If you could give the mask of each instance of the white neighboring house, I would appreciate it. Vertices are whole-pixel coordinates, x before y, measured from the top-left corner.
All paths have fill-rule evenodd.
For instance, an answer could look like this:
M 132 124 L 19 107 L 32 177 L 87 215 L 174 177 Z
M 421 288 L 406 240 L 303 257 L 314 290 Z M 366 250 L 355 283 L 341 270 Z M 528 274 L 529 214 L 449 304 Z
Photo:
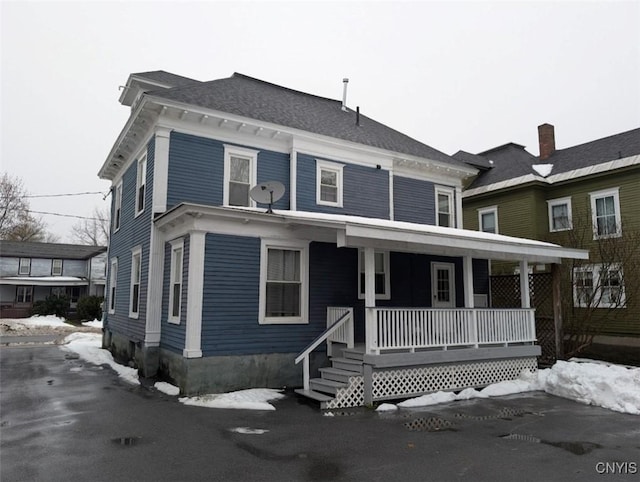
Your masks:
M 0 241 L 0 318 L 19 318 L 28 316 L 35 301 L 43 300 L 51 294 L 65 295 L 70 299 L 72 311 L 76 308 L 78 299 L 86 295 L 104 296 L 106 279 L 106 247 L 68 244 L 9 241 Z

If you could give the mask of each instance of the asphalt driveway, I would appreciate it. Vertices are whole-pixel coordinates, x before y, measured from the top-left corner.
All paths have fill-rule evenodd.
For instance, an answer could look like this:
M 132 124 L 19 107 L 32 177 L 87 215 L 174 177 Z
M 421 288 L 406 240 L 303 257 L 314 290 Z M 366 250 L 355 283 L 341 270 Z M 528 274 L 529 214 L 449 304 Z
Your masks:
M 504 480 L 533 481 L 638 480 L 640 472 L 640 418 L 537 393 L 381 413 L 366 409 L 334 410 L 331 417 L 292 395 L 275 403 L 276 412 L 211 409 L 181 405 L 176 398 L 161 393 L 149 386 L 132 386 L 120 380 L 112 370 L 84 362 L 54 346 L 0 347 L 0 479 L 4 482 L 23 481 L 334 481 L 441 481 L 458 480 L 489 481 Z

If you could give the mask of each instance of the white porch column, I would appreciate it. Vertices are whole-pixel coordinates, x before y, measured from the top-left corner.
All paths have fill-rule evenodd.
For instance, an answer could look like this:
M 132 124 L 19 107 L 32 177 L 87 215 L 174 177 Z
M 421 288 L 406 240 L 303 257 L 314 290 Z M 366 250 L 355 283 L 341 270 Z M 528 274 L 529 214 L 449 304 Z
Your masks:
M 201 342 L 202 318 L 202 312 L 204 277 L 205 237 L 206 233 L 201 231 L 194 231 L 189 233 L 189 258 L 187 292 L 186 331 L 185 347 L 183 351 L 183 356 L 187 358 L 195 358 L 202 357 Z
M 378 347 L 375 315 L 375 253 L 373 248 L 364 248 L 364 255 L 365 281 L 365 336 L 367 344 L 366 349 L 368 353 L 375 353 Z
M 456 186 L 455 191 L 455 209 L 456 225 L 455 223 L 456 228 L 461 229 L 463 228 L 463 217 L 462 194 L 462 190 L 460 186 Z
M 290 201 L 289 208 L 292 212 L 297 210 L 297 150 L 293 146 L 290 152 L 290 178 L 289 189 Z
M 164 239 L 162 233 L 153 224 L 151 227 L 149 252 L 146 309 L 145 346 L 159 346 L 161 334 L 162 300 L 163 294 L 164 264 Z
M 473 308 L 474 306 L 473 274 L 472 256 L 463 256 L 463 272 L 464 294 L 464 303 L 466 308 Z
M 529 283 L 528 268 L 528 264 L 527 260 L 520 260 L 520 281 L 521 303 L 521 308 L 530 308 L 530 296 Z
M 152 213 L 162 213 L 166 211 L 167 207 L 168 175 L 169 154 L 170 134 L 170 129 L 159 127 L 155 131 L 154 171 L 152 201 Z

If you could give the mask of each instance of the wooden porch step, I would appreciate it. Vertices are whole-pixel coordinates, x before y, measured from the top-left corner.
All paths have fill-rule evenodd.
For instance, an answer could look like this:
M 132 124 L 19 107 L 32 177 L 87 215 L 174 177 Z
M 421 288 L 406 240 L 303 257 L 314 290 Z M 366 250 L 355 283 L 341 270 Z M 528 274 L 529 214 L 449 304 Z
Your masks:
M 332 367 L 338 369 L 354 372 L 354 374 L 362 374 L 363 370 L 362 366 L 363 364 L 361 360 L 352 359 L 348 358 L 331 358 Z
M 362 361 L 364 357 L 364 348 L 360 349 L 356 348 L 346 348 L 342 350 L 343 356 L 343 358 L 351 359 L 355 360 Z
M 295 393 L 317 401 L 321 403 L 330 401 L 335 398 L 324 393 L 318 392 L 313 390 L 297 389 L 296 388 Z
M 329 393 L 335 395 L 339 389 L 347 386 L 347 384 L 331 380 L 320 378 L 315 378 L 310 380 L 310 388 L 315 391 L 326 393 Z
M 321 374 L 322 379 L 335 381 L 347 384 L 350 377 L 359 375 L 359 373 L 354 371 L 341 369 L 333 367 L 327 367 L 325 368 L 320 368 L 319 371 Z

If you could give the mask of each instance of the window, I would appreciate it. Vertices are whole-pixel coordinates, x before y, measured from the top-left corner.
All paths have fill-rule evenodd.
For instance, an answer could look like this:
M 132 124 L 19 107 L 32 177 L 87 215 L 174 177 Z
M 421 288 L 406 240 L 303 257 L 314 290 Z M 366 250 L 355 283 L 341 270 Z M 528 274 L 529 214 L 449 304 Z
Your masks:
M 53 259 L 52 262 L 52 276 L 61 276 L 63 271 L 63 263 L 62 259 Z
M 574 306 L 579 307 L 621 308 L 625 307 L 624 285 L 622 270 L 619 264 L 608 265 L 596 264 L 574 268 Z
M 184 243 L 182 239 L 171 243 L 171 263 L 170 282 L 169 305 L 169 315 L 168 320 L 172 323 L 180 323 L 182 294 L 183 262 Z
M 259 151 L 252 150 L 229 145 L 225 145 L 224 187 L 223 200 L 224 205 L 237 206 L 254 206 L 249 196 L 249 190 L 256 184 L 257 172 L 257 156 Z
M 497 206 L 489 207 L 478 210 L 480 231 L 491 233 L 498 233 L 498 219 Z
M 139 247 L 132 250 L 131 276 L 130 293 L 130 302 L 129 317 L 134 318 L 138 318 L 139 314 L 140 290 L 141 276 L 141 265 L 142 257 L 141 248 Z
M 16 299 L 17 303 L 31 303 L 32 299 L 33 287 L 31 286 L 16 286 Z
M 453 189 L 441 187 L 436 187 L 435 191 L 436 195 L 437 221 L 437 226 L 451 227 L 455 227 L 454 214 L 454 205 L 453 198 L 454 200 Z
M 341 164 L 320 160 L 316 160 L 316 203 L 319 205 L 326 205 L 339 207 L 343 207 L 343 170 L 344 166 Z
M 117 258 L 112 258 L 110 266 L 109 289 L 109 313 L 115 313 L 116 301 L 117 275 L 117 271 L 118 267 Z
M 30 273 L 30 269 L 31 259 L 29 258 L 20 258 L 19 263 L 19 275 L 29 275 Z
M 308 323 L 307 309 L 308 305 L 308 279 L 307 275 L 308 253 L 308 244 L 276 242 L 272 244 L 263 240 L 261 251 L 260 316 L 260 323 L 268 324 L 289 323 Z
M 568 230 L 572 229 L 572 215 L 571 198 L 567 197 L 547 201 L 548 207 L 549 231 L 554 232 Z
M 375 280 L 375 291 L 376 299 L 390 299 L 390 271 L 389 252 L 385 251 L 376 251 L 374 254 Z M 359 250 L 359 257 L 358 265 L 359 273 L 358 284 L 359 292 L 359 299 L 364 299 L 365 295 L 365 267 L 364 250 Z
M 619 188 L 591 193 L 590 192 L 591 201 L 592 219 L 594 234 L 594 239 L 605 237 L 615 237 L 621 235 L 621 226 L 619 196 Z
M 113 230 L 116 231 L 120 228 L 121 220 L 122 195 L 122 181 L 116 185 L 115 192 L 114 207 L 113 226 Z
M 137 169 L 137 184 L 136 207 L 136 214 L 140 213 L 144 210 L 145 202 L 146 174 L 147 176 L 147 157 L 146 153 L 138 160 Z

